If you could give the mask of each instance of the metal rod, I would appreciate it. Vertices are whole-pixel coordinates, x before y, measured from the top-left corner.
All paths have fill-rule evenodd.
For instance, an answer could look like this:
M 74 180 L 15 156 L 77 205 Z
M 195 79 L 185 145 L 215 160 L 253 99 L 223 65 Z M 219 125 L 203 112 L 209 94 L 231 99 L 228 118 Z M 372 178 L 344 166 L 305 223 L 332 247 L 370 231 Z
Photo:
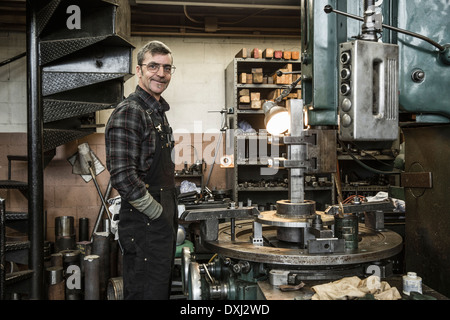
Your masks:
M 100 299 L 103 300 L 106 296 L 106 291 L 108 279 L 110 278 L 110 270 L 109 266 L 110 260 L 110 244 L 109 233 L 105 232 L 97 232 L 94 234 L 94 238 L 92 246 L 92 255 L 99 255 L 99 279 L 100 295 Z
M 0 199 L 0 262 L 1 266 L 0 271 L 0 300 L 4 300 L 5 296 L 5 287 L 4 287 L 6 279 L 6 247 L 5 249 L 6 243 L 6 238 L 5 234 L 6 230 L 5 221 L 5 200 L 1 198 Z
M 100 278 L 99 274 L 100 266 L 100 257 L 97 255 L 89 255 L 84 258 L 83 264 L 84 262 L 85 278 L 84 282 L 85 286 L 85 300 L 99 300 L 100 296 Z
M 24 52 L 11 58 L 5 60 L 1 62 L 0 63 L 0 67 L 1 67 L 12 62 L 21 58 L 25 56 L 26 56 L 26 52 Z
M 425 41 L 431 44 L 437 48 L 441 51 L 445 51 L 445 47 L 425 36 L 406 30 L 391 26 L 390 25 L 382 24 L 382 27 L 388 29 L 415 37 L 416 37 Z M 351 14 L 341 11 L 333 9 L 331 5 L 325 5 L 324 10 L 327 14 L 332 12 L 346 16 L 360 21 L 364 21 L 364 18 Z
M 103 196 L 100 188 L 96 179 L 95 174 L 92 169 L 92 167 L 90 167 L 90 171 L 95 185 L 102 203 L 105 208 L 107 215 L 110 221 L 112 221 L 112 218 L 108 209 L 107 206 L 106 202 Z
M 102 219 L 104 210 L 105 210 L 105 205 L 104 207 L 103 202 L 98 215 L 90 239 L 91 243 L 93 240 L 94 233 L 98 231 L 98 228 Z M 112 190 L 112 188 L 111 181 L 109 180 L 107 188 L 105 192 L 104 199 L 108 198 Z
M 44 188 L 43 181 L 43 117 L 41 95 L 41 69 L 39 63 L 39 46 L 37 13 L 38 11 L 38 1 L 27 0 L 27 79 L 27 111 L 28 165 L 28 196 L 29 230 L 30 247 L 29 256 L 29 268 L 34 271 L 31 279 L 30 300 L 41 300 L 44 296 L 44 264 L 43 253 L 44 249 L 43 228 L 43 214 L 44 210 L 43 199 L 43 192 Z
M 230 219 L 231 235 L 231 241 L 235 241 L 235 219 L 233 218 Z

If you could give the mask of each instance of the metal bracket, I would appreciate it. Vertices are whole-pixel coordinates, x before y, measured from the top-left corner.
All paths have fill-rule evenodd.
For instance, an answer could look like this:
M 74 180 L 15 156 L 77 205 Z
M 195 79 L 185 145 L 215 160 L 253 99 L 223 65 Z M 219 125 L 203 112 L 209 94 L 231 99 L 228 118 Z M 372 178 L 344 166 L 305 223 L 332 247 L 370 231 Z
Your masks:
M 410 188 L 432 188 L 432 177 L 431 172 L 405 172 L 401 174 L 401 183 L 403 187 Z
M 188 210 L 184 211 L 180 218 L 181 220 L 190 221 L 200 221 L 200 225 L 201 239 L 205 241 L 214 241 L 218 239 L 218 235 L 219 219 L 230 219 L 232 224 L 233 224 L 231 229 L 234 230 L 234 219 L 250 219 L 259 214 L 259 211 L 254 207 L 247 207 L 245 208 L 232 209 L 216 208 L 192 210 Z M 231 238 L 234 239 L 234 231 L 231 235 Z

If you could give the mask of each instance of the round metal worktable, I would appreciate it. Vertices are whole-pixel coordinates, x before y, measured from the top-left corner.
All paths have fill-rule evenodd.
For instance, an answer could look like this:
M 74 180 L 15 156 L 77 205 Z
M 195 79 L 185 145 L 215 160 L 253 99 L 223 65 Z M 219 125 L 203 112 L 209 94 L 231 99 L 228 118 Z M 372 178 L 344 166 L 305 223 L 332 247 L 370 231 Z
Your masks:
M 379 231 L 374 231 L 359 223 L 359 241 L 357 249 L 340 253 L 309 254 L 307 250 L 281 244 L 275 240 L 277 231 L 276 227 L 263 225 L 263 229 L 264 245 L 258 246 L 251 243 L 250 238 L 253 233 L 253 220 L 242 220 L 235 222 L 235 240 L 231 241 L 231 227 L 230 223 L 223 223 L 219 225 L 218 239 L 215 241 L 208 241 L 204 243 L 204 246 L 211 251 L 231 258 L 263 263 L 287 266 L 327 266 L 348 265 L 364 263 L 386 259 L 395 255 L 402 250 L 402 240 L 401 236 L 394 232 L 389 230 Z

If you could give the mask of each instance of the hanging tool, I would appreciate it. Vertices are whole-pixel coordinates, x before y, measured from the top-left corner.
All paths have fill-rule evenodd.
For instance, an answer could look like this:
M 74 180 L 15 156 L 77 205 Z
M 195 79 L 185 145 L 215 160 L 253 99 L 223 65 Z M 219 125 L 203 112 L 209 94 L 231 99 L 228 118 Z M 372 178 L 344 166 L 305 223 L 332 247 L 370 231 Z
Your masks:
M 85 181 L 88 182 L 92 179 L 93 180 L 102 203 L 111 223 L 112 220 L 111 215 L 96 178 L 96 172 L 98 176 L 105 168 L 101 163 L 89 146 L 88 143 L 83 143 L 78 146 L 78 152 L 69 158 L 68 161 L 72 164 L 73 168 L 72 173 L 75 174 L 80 174 Z

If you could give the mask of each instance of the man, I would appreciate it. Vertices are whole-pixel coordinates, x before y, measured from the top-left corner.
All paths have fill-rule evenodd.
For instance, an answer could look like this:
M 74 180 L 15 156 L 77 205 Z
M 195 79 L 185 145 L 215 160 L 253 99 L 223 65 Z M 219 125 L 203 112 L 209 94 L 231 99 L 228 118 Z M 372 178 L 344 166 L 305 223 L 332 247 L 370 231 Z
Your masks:
M 112 186 L 117 190 L 122 199 L 118 225 L 119 241 L 123 251 L 123 273 L 124 299 L 168 299 L 170 295 L 171 275 L 174 259 L 177 228 L 177 213 L 176 192 L 174 180 L 174 164 L 171 158 L 173 143 L 172 131 L 165 114 L 171 108 L 161 95 L 169 85 L 174 70 L 172 52 L 166 45 L 158 41 L 151 41 L 138 52 L 137 59 L 136 73 L 139 79 L 135 92 L 117 106 L 111 115 L 105 129 L 106 159 L 107 167 L 110 173 Z

